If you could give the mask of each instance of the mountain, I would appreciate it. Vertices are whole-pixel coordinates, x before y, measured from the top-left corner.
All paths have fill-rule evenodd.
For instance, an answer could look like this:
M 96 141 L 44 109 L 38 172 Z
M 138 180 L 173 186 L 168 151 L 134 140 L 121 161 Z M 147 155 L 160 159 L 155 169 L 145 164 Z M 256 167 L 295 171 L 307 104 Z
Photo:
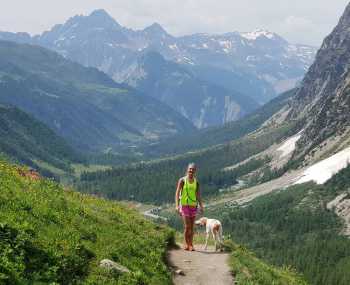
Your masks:
M 293 100 L 289 111 L 288 119 L 304 118 L 306 122 L 305 129 L 301 138 L 298 142 L 296 151 L 299 156 L 303 156 L 322 143 L 332 138 L 332 140 L 338 140 L 342 137 L 349 137 L 348 129 L 350 120 L 350 103 L 349 99 L 350 91 L 350 74 L 349 70 L 350 64 L 350 5 L 348 5 L 338 24 L 329 36 L 324 41 L 321 48 L 318 52 L 314 63 L 309 70 L 302 82 L 299 90 Z
M 308 46 L 290 44 L 278 35 L 264 30 L 258 30 L 248 33 L 233 32 L 220 35 L 198 34 L 180 37 L 174 37 L 167 33 L 160 25 L 156 23 L 142 30 L 136 31 L 122 27 L 103 10 L 96 10 L 88 16 L 76 16 L 68 20 L 65 24 L 56 26 L 50 31 L 44 33 L 34 38 L 34 42 L 52 48 L 68 57 L 85 65 L 98 67 L 112 76 L 116 80 L 123 78 L 123 72 L 130 63 L 142 50 L 149 49 L 158 52 L 168 60 L 189 65 L 209 66 L 231 71 L 246 71 L 273 86 L 275 92 L 279 93 L 294 86 L 293 82 L 300 80 L 313 60 L 316 49 Z M 266 92 L 262 101 L 272 95 Z M 83 53 L 77 52 L 83 48 Z
M 145 154 L 146 157 L 161 157 L 181 154 L 192 151 L 217 145 L 224 144 L 242 137 L 260 128 L 264 123 L 281 110 L 285 110 L 298 89 L 295 88 L 280 95 L 270 101 L 253 112 L 236 121 L 227 123 L 221 126 L 205 128 L 198 131 L 198 132 L 184 136 L 178 135 L 168 138 L 160 140 L 159 142 L 141 146 L 138 151 Z
M 120 148 L 122 146 L 134 144 L 141 141 L 150 140 L 156 140 L 160 137 L 194 130 L 193 125 L 179 114 L 157 100 L 146 96 L 140 95 L 138 91 L 124 85 L 117 84 L 105 74 L 94 68 L 87 68 L 64 58 L 56 53 L 40 47 L 0 41 L 0 102 L 16 106 L 43 122 L 75 147 L 82 150 L 97 151 Z
M 349 105 L 349 59 L 350 3 L 335 29 L 325 40 L 317 55 L 316 59 L 298 88 L 265 111 L 257 114 L 257 118 L 247 116 L 253 125 L 243 121 L 238 122 L 247 129 L 240 130 L 244 136 L 230 142 L 213 146 L 209 143 L 206 148 L 194 150 L 184 154 L 103 172 L 87 173 L 82 176 L 81 190 L 93 193 L 100 193 L 114 199 L 132 199 L 160 204 L 173 200 L 174 186 L 178 177 L 182 176 L 188 162 L 193 161 L 198 165 L 198 179 L 201 184 L 201 190 L 206 203 L 206 214 L 221 219 L 227 233 L 238 239 L 266 261 L 278 266 L 291 267 L 301 272 L 310 284 L 348 284 L 350 280 L 349 267 L 350 262 L 349 239 L 349 205 L 349 167 L 346 162 L 350 160 Z M 173 223 L 182 224 L 173 212 L 173 204 L 159 214 L 166 213 Z M 164 177 L 162 185 L 157 181 Z M 237 122 L 227 124 L 234 127 Z M 216 128 L 219 133 L 224 128 Z M 135 182 L 128 185 L 128 180 Z M 168 150 L 177 145 L 169 146 Z M 313 176 L 312 182 L 308 176 Z M 207 132 L 211 129 L 199 131 Z M 322 178 L 322 182 L 315 178 Z
M 54 26 L 51 30 L 39 35 L 31 37 L 27 34 L 0 33 L 0 38 L 40 45 L 56 51 L 66 57 L 87 66 L 93 66 L 107 73 L 117 82 L 133 82 L 139 80 L 140 74 L 134 71 L 144 69 L 142 57 L 149 52 L 157 52 L 166 60 L 178 64 L 177 69 L 188 69 L 196 80 L 200 80 L 217 88 L 209 88 L 208 97 L 221 99 L 228 92 L 218 87 L 224 88 L 234 93 L 240 93 L 246 96 L 246 101 L 250 98 L 259 104 L 265 103 L 278 94 L 294 87 L 300 81 L 313 60 L 316 49 L 305 45 L 292 45 L 274 33 L 262 30 L 246 33 L 233 32 L 219 35 L 197 34 L 180 37 L 175 37 L 166 32 L 159 24 L 155 23 L 142 30 L 134 30 L 123 27 L 119 24 L 104 10 L 97 10 L 86 16 L 76 16 L 71 18 L 64 24 Z M 161 84 L 167 91 L 173 86 L 166 77 L 151 84 Z M 199 103 L 190 113 L 199 113 L 202 107 Z M 214 121 L 223 123 L 228 120 L 219 115 Z M 191 121 L 196 125 L 204 127 L 210 123 L 199 124 L 197 118 Z M 239 106 L 242 110 L 251 108 L 243 104 Z M 190 87 L 182 91 L 186 93 L 193 91 Z M 176 105 L 181 105 L 180 97 Z M 222 109 L 218 112 L 222 114 L 226 110 Z M 232 119 L 239 118 L 233 115 Z
M 220 35 L 198 34 L 182 37 L 179 45 L 188 52 L 188 58 L 193 65 L 209 66 L 228 71 L 243 72 L 253 74 L 257 78 L 269 84 L 274 90 L 262 90 L 259 102 L 265 102 L 276 94 L 295 87 L 295 83 L 300 80 L 313 60 L 316 49 L 308 46 L 290 44 L 278 35 L 264 30 L 257 30 L 250 33 L 245 33 L 233 32 Z M 184 58 L 179 57 L 177 61 L 184 61 Z
M 63 170 L 69 171 L 71 162 L 79 162 L 83 161 L 82 157 L 78 154 L 60 137 L 42 123 L 15 107 L 0 105 L 0 153 L 4 154 L 12 160 L 29 165 L 35 168 L 44 174 L 48 174 L 48 170 L 39 166 L 38 163 L 43 162 Z
M 235 91 L 231 91 L 219 86 L 197 79 L 194 74 L 181 66 L 173 62 L 165 60 L 159 53 L 153 52 L 148 52 L 139 58 L 137 63 L 129 72 L 125 82 L 146 94 L 149 94 L 170 106 L 194 123 L 197 128 L 202 128 L 215 125 L 221 125 L 227 122 L 234 121 L 255 109 L 259 106 L 254 100 L 245 95 L 239 93 Z

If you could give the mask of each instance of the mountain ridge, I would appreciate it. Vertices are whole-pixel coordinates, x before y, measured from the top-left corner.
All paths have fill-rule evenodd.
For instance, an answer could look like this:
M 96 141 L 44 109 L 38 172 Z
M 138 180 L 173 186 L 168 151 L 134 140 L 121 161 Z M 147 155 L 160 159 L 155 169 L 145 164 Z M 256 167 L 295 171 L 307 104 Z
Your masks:
M 1 91 L 0 102 L 16 106 L 42 121 L 70 143 L 77 148 L 92 151 L 99 151 L 111 148 L 119 148 L 124 145 L 131 145 L 141 140 L 156 140 L 161 136 L 172 135 L 177 132 L 193 131 L 194 128 L 190 122 L 164 104 L 150 97 L 142 96 L 135 90 L 128 86 L 119 84 L 115 82 L 105 74 L 95 68 L 87 68 L 69 60 L 54 52 L 41 47 L 4 41 L 0 41 L 0 52 L 2 56 L 0 60 L 0 87 Z
M 18 35 L 18 41 L 40 45 L 53 50 L 85 66 L 93 66 L 106 73 L 118 82 L 132 81 L 137 79 L 130 78 L 130 71 L 137 68 L 140 57 L 145 53 L 150 51 L 159 53 L 164 59 L 187 69 L 198 79 L 233 92 L 241 93 L 245 96 L 251 98 L 259 104 L 265 103 L 280 93 L 295 86 L 303 76 L 313 59 L 315 48 L 303 45 L 291 45 L 277 35 L 261 30 L 249 33 L 243 33 L 233 32 L 215 35 L 205 34 L 196 34 L 179 37 L 172 36 L 160 25 L 156 23 L 139 30 L 133 30 L 119 25 L 106 11 L 97 10 L 86 16 L 76 16 L 44 33 L 30 38 L 26 35 Z M 16 40 L 16 35 L 9 33 L 0 33 L 0 38 L 12 40 Z M 215 98 L 223 90 L 219 88 L 210 92 L 209 97 Z M 198 115 L 191 123 L 204 126 L 211 125 L 209 121 L 201 124 L 197 123 L 199 119 Z M 191 109 L 191 113 L 200 111 L 205 99 L 195 109 Z M 215 122 L 226 122 L 224 116 L 218 115 Z M 218 78 L 217 74 L 224 74 L 223 80 L 214 80 L 210 78 Z M 241 117 L 239 110 L 231 119 L 236 119 Z M 166 86 L 168 81 L 164 80 L 160 83 L 168 88 L 171 86 Z M 250 107 L 238 104 L 240 109 L 246 109 Z M 220 114 L 225 110 L 221 107 Z M 183 91 L 190 92 L 190 88 Z

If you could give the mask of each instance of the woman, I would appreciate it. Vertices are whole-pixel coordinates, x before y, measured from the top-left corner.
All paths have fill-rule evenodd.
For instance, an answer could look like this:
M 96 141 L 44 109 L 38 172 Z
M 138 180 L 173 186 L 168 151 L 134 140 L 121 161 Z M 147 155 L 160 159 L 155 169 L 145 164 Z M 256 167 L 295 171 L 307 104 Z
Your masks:
M 176 211 L 182 216 L 184 225 L 184 239 L 185 243 L 184 250 L 194 251 L 193 242 L 194 229 L 194 225 L 197 209 L 198 203 L 202 214 L 204 208 L 202 202 L 199 189 L 199 184 L 195 176 L 196 171 L 196 167 L 194 163 L 190 163 L 187 168 L 187 172 L 186 176 L 179 179 L 175 196 Z

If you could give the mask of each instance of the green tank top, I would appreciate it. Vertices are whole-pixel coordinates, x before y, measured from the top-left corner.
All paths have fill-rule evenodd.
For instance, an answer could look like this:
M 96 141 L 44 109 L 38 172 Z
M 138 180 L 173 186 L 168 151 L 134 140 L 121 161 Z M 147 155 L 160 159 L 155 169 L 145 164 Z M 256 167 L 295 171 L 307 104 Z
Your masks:
M 180 202 L 182 206 L 197 206 L 197 194 L 196 196 L 197 188 L 197 181 L 194 177 L 192 183 L 189 183 L 188 179 L 186 176 L 184 179 L 184 183 L 183 188 L 181 192 L 181 195 Z

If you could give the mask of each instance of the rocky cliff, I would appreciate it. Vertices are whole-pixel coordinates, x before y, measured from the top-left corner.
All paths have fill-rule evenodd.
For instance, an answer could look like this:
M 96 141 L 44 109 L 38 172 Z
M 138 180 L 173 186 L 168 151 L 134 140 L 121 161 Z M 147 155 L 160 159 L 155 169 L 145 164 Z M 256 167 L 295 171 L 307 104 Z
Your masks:
M 287 119 L 297 119 L 304 118 L 306 122 L 302 138 L 298 142 L 297 153 L 304 154 L 310 151 L 314 146 L 318 145 L 330 136 L 344 133 L 350 123 L 350 74 L 349 70 L 350 62 L 350 3 L 346 9 L 338 24 L 329 36 L 323 42 L 322 46 L 318 52 L 314 63 L 310 68 L 305 77 L 297 94 L 292 102 L 289 114 Z

